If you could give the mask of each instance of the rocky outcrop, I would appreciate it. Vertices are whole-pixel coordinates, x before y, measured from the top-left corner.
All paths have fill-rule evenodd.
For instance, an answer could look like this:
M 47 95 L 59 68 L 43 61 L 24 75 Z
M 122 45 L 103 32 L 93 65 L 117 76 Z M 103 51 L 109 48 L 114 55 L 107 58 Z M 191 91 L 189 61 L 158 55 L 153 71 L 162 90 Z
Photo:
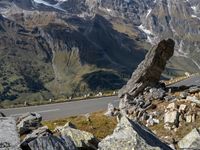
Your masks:
M 17 127 L 19 131 L 20 135 L 26 134 L 35 129 L 39 128 L 41 125 L 42 117 L 39 113 L 33 112 L 32 113 L 28 113 L 24 114 L 17 119 Z
M 199 149 L 200 145 L 200 128 L 198 129 L 196 128 L 194 129 L 189 133 L 182 139 L 178 142 L 178 145 L 180 149 Z
M 68 122 L 67 125 L 66 125 L 62 127 L 57 128 L 59 132 L 60 133 L 62 138 L 65 139 L 66 136 L 71 138 L 77 148 L 90 149 L 95 149 L 93 150 L 97 149 L 97 147 L 99 140 L 95 137 L 94 136 L 94 135 L 85 131 L 82 131 L 78 129 L 72 128 L 72 125 L 68 126 Z
M 200 100 L 197 100 L 199 99 L 195 96 L 188 96 L 187 95 L 186 100 L 200 105 Z
M 8 117 L 0 117 L 0 149 L 3 150 L 17 150 L 19 149 L 20 141 L 19 135 L 18 135 L 16 127 L 16 120 L 15 122 L 14 118 Z
M 165 66 L 167 62 L 173 54 L 174 52 L 174 48 L 175 44 L 173 40 L 171 39 L 167 39 L 169 40 L 164 40 L 159 43 L 158 46 L 151 49 L 146 56 L 145 59 L 138 67 L 133 73 L 131 78 L 123 88 L 118 92 L 121 99 L 119 104 L 119 108 L 122 114 L 132 119 L 132 118 L 141 119 L 141 121 L 147 120 L 150 116 L 145 112 L 149 109 L 156 107 L 152 102 L 154 100 L 164 100 L 169 101 L 174 99 L 177 97 L 171 96 L 171 95 L 166 87 L 164 83 L 159 83 L 159 82 L 161 75 L 165 68 Z M 152 119 L 156 120 L 153 117 Z
M 66 136 L 64 139 L 58 136 L 54 136 L 50 130 L 46 127 L 42 127 L 35 130 L 34 129 L 33 133 L 29 134 L 26 136 L 21 144 L 21 146 L 22 150 L 40 150 L 44 149 L 53 150 L 76 150 L 76 148 L 73 142 L 70 138 Z
M 178 127 L 179 123 L 179 116 L 180 114 L 178 113 L 183 111 L 183 108 L 180 107 L 180 111 L 177 110 L 177 105 L 174 103 L 170 103 L 165 110 L 164 119 L 164 128 L 167 129 L 172 130 L 170 129 Z
M 170 130 L 171 128 L 169 126 L 172 125 L 172 128 L 174 125 L 174 129 L 176 127 L 178 127 L 179 121 L 179 115 L 178 111 L 174 110 L 175 111 L 168 111 L 164 114 L 164 118 L 165 128 L 168 128 L 169 127 L 169 128 Z
M 124 149 L 131 150 L 129 149 L 134 149 L 157 150 L 163 150 L 161 149 L 167 150 L 171 150 L 171 148 L 167 145 L 161 141 L 152 133 L 146 128 L 138 123 L 139 122 L 132 121 L 125 117 L 122 117 L 120 121 L 117 126 L 112 135 L 108 136 L 99 143 L 99 150 L 119 150 Z
M 42 126 L 44 127 L 41 127 L 35 130 L 31 133 L 26 135 L 26 136 L 23 140 L 22 145 L 25 145 L 27 142 L 27 144 L 31 141 L 37 138 L 38 137 L 51 135 L 52 133 L 48 128 L 47 126 Z
M 93 134 L 83 131 L 75 128 L 77 127 L 70 122 L 66 123 L 65 125 L 61 127 L 61 126 L 56 127 L 55 131 L 55 135 L 49 130 L 47 126 L 45 126 L 41 127 L 41 122 L 42 118 L 40 114 L 36 113 L 28 113 L 21 116 L 17 119 L 18 121 L 18 132 L 22 135 L 26 134 L 26 135 L 21 144 L 21 148 L 24 150 L 39 150 L 43 149 L 54 150 L 76 150 L 77 148 L 82 149 L 97 149 L 97 147 L 99 140 L 93 136 Z
M 197 86 L 193 86 L 188 89 L 189 93 L 192 93 L 190 94 L 195 93 L 196 93 L 200 92 L 200 87 Z
M 128 82 L 119 92 L 119 97 L 122 98 L 127 94 L 132 97 L 135 97 L 142 93 L 145 88 L 149 86 L 155 86 L 158 82 L 160 79 L 161 75 L 165 68 L 167 61 L 173 56 L 175 43 L 174 42 L 173 40 L 169 39 L 168 40 L 164 40 L 159 43 L 157 47 L 155 47 L 149 51 L 144 60 L 133 73 L 131 78 Z
M 73 145 L 71 145 L 72 141 L 71 142 L 70 138 L 65 138 L 65 142 L 64 142 L 60 139 L 58 137 L 54 136 L 50 135 L 52 136 L 46 136 L 40 137 L 32 141 L 28 144 L 31 150 L 40 150 L 44 149 L 53 150 L 76 150 L 76 147 Z M 69 143 L 66 143 L 66 141 L 69 141 Z M 70 147 L 69 145 L 70 142 Z

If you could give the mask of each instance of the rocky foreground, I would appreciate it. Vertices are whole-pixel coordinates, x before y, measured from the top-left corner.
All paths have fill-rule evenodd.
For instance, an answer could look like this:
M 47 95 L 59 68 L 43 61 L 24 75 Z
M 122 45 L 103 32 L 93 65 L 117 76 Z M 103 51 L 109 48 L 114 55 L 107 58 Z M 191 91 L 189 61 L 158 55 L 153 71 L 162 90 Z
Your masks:
M 138 121 L 148 127 L 152 128 L 154 133 L 155 133 L 173 149 L 179 148 L 184 149 L 199 149 L 200 143 L 199 139 L 200 135 L 198 127 L 194 129 L 187 135 L 182 139 L 183 134 L 188 132 L 187 130 L 196 126 L 200 126 L 199 122 L 200 112 L 200 88 L 196 86 L 186 87 L 169 87 L 171 86 L 166 87 L 164 83 L 159 82 L 161 75 L 165 68 L 167 61 L 173 56 L 175 44 L 173 40 L 169 39 L 168 40 L 164 40 L 159 43 L 158 46 L 149 51 L 144 60 L 138 67 L 128 82 L 119 92 L 119 96 L 121 99 L 119 106 L 119 110 L 110 106 L 108 112 L 105 114 L 111 115 L 124 116 L 132 120 Z M 142 146 L 139 147 L 142 149 L 153 149 L 149 145 L 148 148 L 141 148 Z M 135 146 L 131 146 L 127 149 L 130 149 Z M 147 142 L 151 142 L 150 138 Z M 142 135 L 146 137 L 149 135 Z M 168 149 L 166 148 L 160 148 L 163 149 Z
M 4 149 L 41 150 L 45 149 L 52 150 L 74 150 L 78 149 L 105 150 L 129 150 L 133 149 L 140 150 L 160 150 L 183 149 L 199 149 L 200 145 L 200 87 L 193 86 L 191 87 L 166 87 L 164 83 L 160 83 L 159 81 L 161 74 L 165 67 L 166 63 L 174 53 L 174 41 L 170 39 L 161 41 L 157 46 L 150 50 L 145 59 L 139 66 L 137 70 L 133 74 L 131 78 L 128 82 L 119 92 L 120 101 L 119 108 L 114 108 L 111 103 L 108 106 L 108 110 L 104 115 L 116 116 L 118 120 L 118 124 L 113 133 L 100 141 L 92 134 L 78 129 L 72 123 L 68 122 L 63 126 L 57 126 L 54 131 L 50 131 L 47 126 L 41 126 L 42 116 L 37 113 L 30 113 L 22 115 L 16 119 L 8 117 L 1 113 L 0 121 L 0 149 Z

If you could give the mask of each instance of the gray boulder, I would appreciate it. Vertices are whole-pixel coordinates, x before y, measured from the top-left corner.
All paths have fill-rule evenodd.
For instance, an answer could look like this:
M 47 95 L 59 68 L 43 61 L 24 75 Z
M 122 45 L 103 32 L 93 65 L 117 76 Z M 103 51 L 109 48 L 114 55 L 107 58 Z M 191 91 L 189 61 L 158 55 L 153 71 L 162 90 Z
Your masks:
M 18 134 L 17 132 L 16 123 L 14 119 L 15 118 L 7 117 L 0 117 L 0 149 L 3 150 L 18 150 L 19 148 L 20 143 L 20 139 Z
M 61 128 L 62 127 L 59 127 L 59 131 L 61 135 L 61 136 L 64 140 L 66 136 L 71 138 L 71 139 L 75 144 L 76 147 L 86 149 L 97 149 L 97 144 L 98 146 L 99 141 L 94 135 L 88 132 L 79 130 L 80 129 L 71 128 L 70 126 L 66 126 L 66 125 Z
M 100 142 L 98 146 L 99 150 L 134 150 L 132 149 L 141 150 L 166 150 L 171 150 L 171 148 L 166 144 L 161 141 L 150 131 L 145 127 L 141 125 L 137 122 L 136 121 L 132 121 L 125 117 L 122 117 L 120 121 L 117 126 L 112 135 L 108 136 Z
M 200 128 L 198 129 L 196 128 L 194 129 L 182 139 L 178 142 L 178 145 L 180 149 L 192 149 L 196 150 L 200 148 Z
M 51 135 L 47 136 L 45 136 L 39 137 L 29 143 L 28 145 L 31 150 L 46 150 L 44 149 L 49 150 L 76 150 L 76 147 L 73 145 L 71 144 L 73 143 L 70 139 L 70 138 L 65 137 L 65 140 L 62 140 L 55 136 Z M 68 141 L 68 143 L 65 142 Z
M 127 93 L 133 97 L 139 96 L 137 95 L 141 93 L 142 93 L 145 88 L 149 86 L 152 87 L 153 87 L 159 82 L 160 78 L 161 75 L 165 68 L 167 61 L 173 56 L 175 43 L 172 39 L 167 39 L 169 40 L 164 40 L 159 43 L 157 47 L 155 47 L 148 52 L 145 58 L 145 59 L 138 67 L 132 75 L 131 79 L 128 82 L 118 93 L 120 93 L 117 95 L 121 98 L 123 98 L 126 93 L 127 95 Z
M 200 92 L 200 87 L 196 86 L 191 87 L 189 89 L 189 93 L 193 93 Z
M 181 92 L 180 94 L 180 98 L 185 99 L 186 99 L 186 98 L 188 95 L 188 93 L 184 91 L 185 92 Z
M 42 126 L 44 127 L 41 127 L 35 130 L 31 133 L 26 135 L 26 137 L 24 138 L 22 143 L 25 143 L 23 142 L 28 143 L 34 139 L 36 139 L 38 137 L 51 135 L 52 133 L 48 128 L 47 126 Z
M 200 105 L 200 100 L 197 100 L 199 99 L 195 96 L 187 96 L 186 99 L 187 100 Z
M 52 150 L 76 150 L 76 148 L 73 142 L 70 138 L 66 136 L 64 139 L 60 136 L 54 136 L 49 129 L 45 126 L 46 127 L 37 128 L 39 129 L 35 130 L 30 134 L 29 134 L 26 136 L 21 144 L 21 146 L 22 150 L 41 150 L 45 149 Z
M 165 101 L 171 101 L 176 99 L 176 96 L 170 95 L 168 95 L 164 97 Z
M 151 90 L 150 88 L 149 95 L 150 96 L 148 96 L 150 100 L 161 99 L 163 99 L 164 95 L 165 95 L 166 91 L 165 91 L 161 88 L 152 88 Z
M 175 111 L 167 111 L 164 115 L 164 122 L 165 124 L 168 123 L 178 126 L 179 120 L 179 115 L 178 111 L 174 110 Z
M 166 91 L 161 88 L 157 88 L 159 89 L 155 88 L 152 93 L 154 99 L 163 99 L 164 95 L 165 95 Z
M 64 126 L 64 128 L 70 127 L 71 128 L 77 129 L 77 128 L 73 123 L 69 122 L 67 122 Z
M 151 105 L 151 101 L 148 100 L 144 102 L 146 103 L 141 107 L 145 109 L 146 108 L 150 106 Z
M 42 116 L 38 113 L 34 112 L 35 113 L 27 113 L 21 116 L 17 119 L 17 127 L 19 131 L 20 135 L 26 134 L 33 130 L 38 128 L 41 127 Z

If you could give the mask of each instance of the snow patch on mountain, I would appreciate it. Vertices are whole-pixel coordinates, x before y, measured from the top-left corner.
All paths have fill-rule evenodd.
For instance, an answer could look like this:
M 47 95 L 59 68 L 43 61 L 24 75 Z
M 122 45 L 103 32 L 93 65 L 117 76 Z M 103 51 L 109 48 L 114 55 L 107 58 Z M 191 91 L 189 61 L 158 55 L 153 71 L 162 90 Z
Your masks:
M 59 2 L 65 2 L 69 0 L 67 0 L 55 0 Z
M 152 11 L 152 9 L 149 9 L 147 13 L 146 18 L 149 16 Z
M 197 10 L 197 6 L 193 6 L 190 8 L 192 8 L 195 13 L 196 13 L 198 9 Z
M 200 69 L 200 65 L 193 59 L 192 58 L 193 63 L 199 68 L 197 69 Z
M 123 0 L 128 3 L 131 1 L 129 0 Z
M 195 15 L 191 15 L 192 18 L 196 18 L 200 20 L 200 17 L 199 17 Z
M 113 11 L 112 10 L 108 8 L 106 10 L 109 12 Z
M 153 46 L 155 43 L 155 41 L 156 37 L 154 37 L 154 33 L 148 29 L 142 24 L 139 26 L 138 25 L 138 29 L 142 31 L 146 34 L 147 38 L 147 42 L 151 43 Z
M 191 6 L 192 10 L 193 10 L 193 14 L 191 16 L 192 18 L 196 18 L 200 20 L 200 17 L 198 15 L 200 14 L 200 10 L 199 10 L 198 6 L 194 5 L 195 6 Z
M 54 5 L 42 0 L 32 0 L 36 3 L 46 5 L 46 6 L 51 7 L 55 9 L 61 10 L 62 11 L 66 11 L 60 7 L 60 3 L 65 1 L 67 0 L 57 0 L 58 2 L 59 3 L 55 4 Z
M 181 39 L 178 50 L 177 51 L 179 56 L 188 57 L 188 53 L 186 52 L 184 52 L 184 41 L 182 40 Z
M 143 26 L 145 25 L 140 25 L 138 28 L 144 32 L 149 35 L 153 35 L 153 33 L 145 27 Z
M 171 8 L 172 8 L 171 2 L 172 1 L 168 0 L 167 3 L 168 12 L 170 16 L 174 16 L 172 14 Z M 178 35 L 174 27 L 173 26 L 172 21 L 172 17 L 169 22 L 170 27 L 172 32 L 176 35 Z

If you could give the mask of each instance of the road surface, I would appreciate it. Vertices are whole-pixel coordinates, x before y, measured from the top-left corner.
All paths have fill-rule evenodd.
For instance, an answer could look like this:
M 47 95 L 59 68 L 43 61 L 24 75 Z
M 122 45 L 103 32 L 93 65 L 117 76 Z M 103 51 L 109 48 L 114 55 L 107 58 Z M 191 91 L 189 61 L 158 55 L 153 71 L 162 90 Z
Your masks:
M 187 86 L 200 86 L 200 75 L 196 75 L 194 76 L 189 77 L 191 78 L 186 79 L 174 84 L 173 84 L 168 87 L 172 87 Z
M 107 108 L 108 103 L 112 103 L 114 106 L 118 106 L 119 100 L 116 95 L 112 97 L 105 97 L 87 100 L 76 101 L 61 103 L 52 104 L 36 106 L 26 107 L 17 108 L 5 109 L 0 109 L 0 111 L 4 113 L 7 116 L 15 116 L 13 117 L 19 116 L 27 112 L 36 112 L 40 113 L 43 117 L 43 120 L 51 120 L 58 119 L 66 117 L 75 115 L 79 115 L 89 113 L 98 111 L 102 110 L 106 110 Z

